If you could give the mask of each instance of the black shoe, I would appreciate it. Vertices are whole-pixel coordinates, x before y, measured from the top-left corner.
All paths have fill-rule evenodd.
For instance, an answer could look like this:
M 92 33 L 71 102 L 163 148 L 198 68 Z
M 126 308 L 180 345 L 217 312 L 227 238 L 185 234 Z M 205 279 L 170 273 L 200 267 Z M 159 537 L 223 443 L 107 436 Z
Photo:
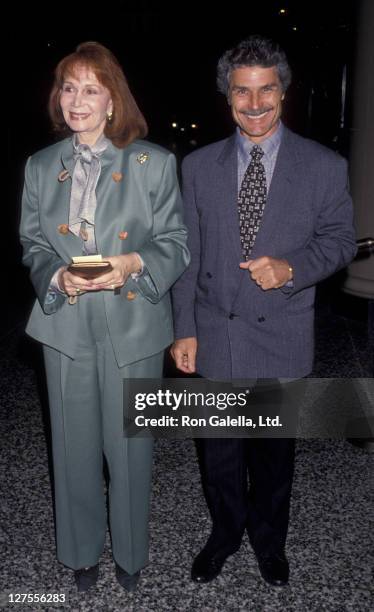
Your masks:
M 116 578 L 119 583 L 126 591 L 131 592 L 135 590 L 140 576 L 140 570 L 134 574 L 130 575 L 121 567 L 116 563 Z
M 201 583 L 208 583 L 217 577 L 220 573 L 228 555 L 224 556 L 216 554 L 210 554 L 205 547 L 197 556 L 192 564 L 191 573 L 191 579 L 196 582 Z
M 97 581 L 99 573 L 99 564 L 87 568 L 83 568 L 74 571 L 74 576 L 77 587 L 78 592 L 82 592 L 87 591 L 90 587 L 95 585 Z
M 258 555 L 257 558 L 261 575 L 266 582 L 274 586 L 284 586 L 288 583 L 289 575 L 289 565 L 286 557 L 284 553 L 270 553 L 266 555 Z

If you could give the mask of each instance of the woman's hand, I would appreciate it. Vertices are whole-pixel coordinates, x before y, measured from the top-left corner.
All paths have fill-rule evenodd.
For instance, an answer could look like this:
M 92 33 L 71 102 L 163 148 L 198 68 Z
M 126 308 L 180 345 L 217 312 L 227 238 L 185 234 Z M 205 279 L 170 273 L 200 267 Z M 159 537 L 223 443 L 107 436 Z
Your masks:
M 113 269 L 111 271 L 101 275 L 95 279 L 86 280 L 68 271 L 66 267 L 61 268 L 58 277 L 58 282 L 59 288 L 69 296 L 75 296 L 87 291 L 96 291 L 104 289 L 109 289 L 113 290 L 123 286 L 131 273 L 142 271 L 142 263 L 138 253 L 129 253 L 129 254 L 110 257 L 105 257 L 104 260 L 111 263 Z
M 62 267 L 59 271 L 57 280 L 60 290 L 65 292 L 69 297 L 78 295 L 85 291 L 92 290 L 92 282 L 73 274 L 67 270 L 67 267 Z
M 134 252 L 128 254 L 110 257 L 104 257 L 103 259 L 111 263 L 113 269 L 109 272 L 105 273 L 90 281 L 90 288 L 87 290 L 115 289 L 123 286 L 127 280 L 130 274 L 142 271 L 142 262 L 138 254 Z

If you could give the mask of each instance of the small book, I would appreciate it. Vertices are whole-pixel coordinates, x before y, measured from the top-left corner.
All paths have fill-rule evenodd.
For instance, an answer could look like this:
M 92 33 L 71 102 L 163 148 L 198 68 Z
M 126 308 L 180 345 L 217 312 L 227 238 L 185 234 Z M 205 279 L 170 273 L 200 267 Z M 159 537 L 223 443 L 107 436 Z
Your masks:
M 96 255 L 92 256 L 88 256 L 72 257 L 72 263 L 67 267 L 68 271 L 75 275 L 88 280 L 102 275 L 112 270 L 112 265 L 107 261 L 103 260 L 101 255 Z

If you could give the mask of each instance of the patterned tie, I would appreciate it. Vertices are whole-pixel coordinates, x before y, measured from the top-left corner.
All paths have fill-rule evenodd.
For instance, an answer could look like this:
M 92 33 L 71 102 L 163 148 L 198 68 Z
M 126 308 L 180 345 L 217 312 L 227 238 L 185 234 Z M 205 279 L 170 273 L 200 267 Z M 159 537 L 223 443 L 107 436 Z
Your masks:
M 265 153 L 260 146 L 256 145 L 251 149 L 251 160 L 245 172 L 239 193 L 238 200 L 239 223 L 241 244 L 244 259 L 248 260 L 258 232 L 266 201 L 267 191 L 265 169 L 261 159 Z

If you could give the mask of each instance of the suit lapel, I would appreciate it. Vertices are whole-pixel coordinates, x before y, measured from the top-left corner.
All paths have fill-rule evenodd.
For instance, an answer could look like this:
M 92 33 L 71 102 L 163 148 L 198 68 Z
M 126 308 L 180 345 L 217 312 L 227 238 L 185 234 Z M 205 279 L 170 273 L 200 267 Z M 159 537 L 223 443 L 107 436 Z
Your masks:
M 223 218 L 227 231 L 228 240 L 227 242 L 228 256 L 232 259 L 234 264 L 233 269 L 237 269 L 239 274 L 240 270 L 238 265 L 242 258 L 239 230 L 237 203 L 238 191 L 238 166 L 236 140 L 236 136 L 234 133 L 227 141 L 217 160 L 217 171 L 219 174 L 219 179 L 217 183 L 220 187 L 220 196 L 219 201 Z
M 269 244 L 275 235 L 284 214 L 285 205 L 292 196 L 292 186 L 297 177 L 296 167 L 301 161 L 292 132 L 285 127 L 279 149 L 268 196 L 261 223 L 252 252 L 252 259 L 265 254 Z M 243 259 L 240 240 L 237 206 L 238 186 L 237 182 L 238 166 L 236 140 L 235 134 L 228 139 L 216 160 L 217 168 L 217 185 L 219 185 L 219 205 L 227 228 L 228 242 L 228 254 L 236 264 Z
M 285 205 L 292 196 L 292 186 L 296 176 L 296 168 L 299 160 L 292 133 L 284 127 L 282 139 L 279 149 L 270 187 L 261 223 L 251 255 L 251 260 L 269 254 L 269 246 L 276 242 L 277 229 L 285 213 Z M 240 239 L 236 205 L 232 207 L 235 212 L 232 216 L 230 226 L 230 234 L 231 250 L 235 250 L 236 262 L 243 260 Z M 237 286 L 237 292 L 232 295 L 231 309 L 235 312 L 235 303 L 239 298 L 242 286 L 248 283 L 247 274 L 240 274 Z M 237 200 L 237 161 L 235 166 L 235 183 L 231 182 L 231 200 Z M 232 145 L 236 155 L 235 141 L 233 138 Z
M 51 183 L 50 192 L 45 204 L 46 208 L 42 211 L 48 219 L 48 227 L 51 228 L 51 235 L 50 239 L 56 250 L 66 261 L 70 261 L 72 256 L 77 255 L 81 255 L 82 249 L 81 240 L 70 232 L 66 233 L 62 231 L 62 226 L 67 226 L 69 222 L 69 209 L 70 203 L 71 183 L 74 167 L 73 150 L 71 138 L 66 138 L 61 144 L 56 175 Z M 63 176 L 63 170 L 68 171 L 68 176 Z
M 72 138 L 68 138 L 62 143 L 61 160 L 63 168 L 68 171 L 71 178 L 74 170 L 75 161 L 74 163 Z
M 251 260 L 267 254 L 268 247 L 276 238 L 277 229 L 284 216 L 287 202 L 292 198 L 293 183 L 297 177 L 296 167 L 300 162 L 296 147 L 294 146 L 292 133 L 285 127 L 284 131 L 279 149 L 265 208 L 260 226 L 252 252 Z
M 95 222 L 97 245 L 98 251 L 105 255 L 116 255 L 121 252 L 122 244 L 118 237 L 119 232 L 128 228 L 122 225 L 131 213 L 132 205 L 136 206 L 136 197 L 131 197 L 131 186 L 129 160 L 129 156 L 132 149 L 130 145 L 123 149 L 118 149 L 111 144 L 103 155 L 101 173 L 96 192 L 97 200 L 97 206 L 95 216 Z

